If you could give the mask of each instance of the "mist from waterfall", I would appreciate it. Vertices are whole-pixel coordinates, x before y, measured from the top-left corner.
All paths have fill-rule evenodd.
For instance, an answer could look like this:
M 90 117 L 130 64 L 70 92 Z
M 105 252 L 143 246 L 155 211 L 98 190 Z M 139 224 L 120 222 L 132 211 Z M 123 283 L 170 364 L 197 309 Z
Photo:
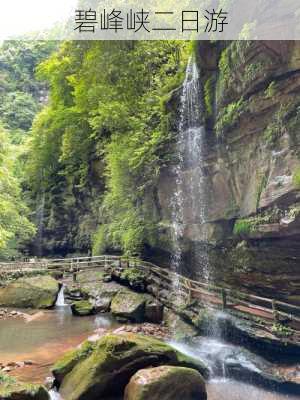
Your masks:
M 183 237 L 188 234 L 191 238 L 196 232 L 197 236 L 201 230 L 202 245 L 200 250 L 196 251 L 195 259 L 197 266 L 197 275 L 205 281 L 209 281 L 209 265 L 207 248 L 205 244 L 206 235 L 203 224 L 205 223 L 207 214 L 207 191 L 203 166 L 205 143 L 205 129 L 203 121 L 204 110 L 201 90 L 199 78 L 199 71 L 194 57 L 191 57 L 186 68 L 186 74 L 182 90 L 180 110 L 180 119 L 177 146 L 178 162 L 174 168 L 174 172 L 176 179 L 176 189 L 172 201 L 172 225 L 174 249 L 171 264 L 173 271 L 181 273 L 182 269 L 184 253 L 184 246 Z M 174 282 L 174 287 L 178 289 L 178 282 Z

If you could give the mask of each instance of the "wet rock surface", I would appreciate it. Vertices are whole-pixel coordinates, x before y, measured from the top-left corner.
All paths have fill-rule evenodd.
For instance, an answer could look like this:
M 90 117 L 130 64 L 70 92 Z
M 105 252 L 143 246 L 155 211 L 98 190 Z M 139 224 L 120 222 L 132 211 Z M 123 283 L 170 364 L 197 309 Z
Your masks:
M 45 276 L 41 276 L 26 278 L 21 278 L 4 284 L 4 286 L 0 287 L 0 306 L 11 307 L 40 309 L 54 307 L 59 290 L 59 285 L 57 281 L 50 276 Z
M 161 366 L 161 367 L 145 369 L 139 371 L 132 377 L 125 390 L 124 400 L 206 400 L 207 398 L 205 383 L 201 375 L 197 371 L 188 368 L 168 366 Z
M 212 376 L 225 378 L 228 377 L 233 378 L 250 383 L 259 385 L 276 390 L 291 392 L 296 393 L 300 390 L 300 373 L 297 365 L 290 365 L 290 369 L 282 365 L 282 369 L 277 365 L 268 361 L 259 355 L 253 353 L 240 346 L 231 345 L 220 340 L 212 339 L 206 337 L 201 338 L 195 338 L 188 344 L 172 343 L 176 348 L 186 354 L 192 354 L 197 357 L 199 357 L 209 366 Z
M 72 302 L 71 308 L 73 315 L 78 316 L 86 316 L 95 314 L 95 309 L 94 307 L 89 301 L 85 300 L 80 300 L 82 301 L 77 301 L 73 303 Z
M 144 295 L 127 290 L 123 289 L 123 290 L 117 293 L 112 300 L 111 307 L 111 311 L 113 316 L 115 316 L 118 320 L 123 321 L 129 320 L 133 322 L 142 322 L 145 316 L 145 307 L 146 299 Z
M 53 368 L 53 373 L 60 385 L 60 392 L 65 400 L 89 399 L 90 400 L 101 398 L 105 399 L 111 396 L 122 394 L 127 384 L 134 373 L 143 368 L 151 366 L 167 365 L 182 366 L 195 369 L 207 377 L 208 371 L 204 364 L 193 358 L 185 356 L 168 345 L 155 339 L 141 335 L 137 335 L 129 333 L 113 334 L 106 335 L 96 342 L 83 344 L 81 348 L 65 355 Z
M 34 385 L 21 383 L 17 381 L 13 378 L 6 375 L 0 372 L 0 396 L 1 400 L 50 400 L 49 394 L 45 387 L 41 385 Z

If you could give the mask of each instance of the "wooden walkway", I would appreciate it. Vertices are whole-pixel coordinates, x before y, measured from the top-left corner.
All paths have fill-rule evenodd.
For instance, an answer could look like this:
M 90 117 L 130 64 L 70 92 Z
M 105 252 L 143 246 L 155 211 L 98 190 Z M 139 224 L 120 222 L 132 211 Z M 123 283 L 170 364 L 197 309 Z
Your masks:
M 187 302 L 194 299 L 198 299 L 216 308 L 233 310 L 256 318 L 272 324 L 281 321 L 299 332 L 299 341 L 300 339 L 300 307 L 296 305 L 235 290 L 227 287 L 223 287 L 208 283 L 192 280 L 177 274 L 169 269 L 159 267 L 149 262 L 143 261 L 137 258 L 131 257 L 107 255 L 100 256 L 58 259 L 44 259 L 22 262 L 0 263 L 0 277 L 20 271 L 24 272 L 52 270 L 58 270 L 67 273 L 109 267 L 136 267 L 150 273 L 166 283 L 172 291 L 174 281 L 178 282 L 179 289 L 186 298 Z

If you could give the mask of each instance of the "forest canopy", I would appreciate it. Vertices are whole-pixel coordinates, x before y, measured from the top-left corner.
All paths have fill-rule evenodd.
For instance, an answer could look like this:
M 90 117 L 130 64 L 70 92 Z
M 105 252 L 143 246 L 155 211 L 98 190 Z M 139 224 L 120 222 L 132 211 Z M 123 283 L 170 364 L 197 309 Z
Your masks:
M 102 252 L 109 246 L 131 253 L 141 251 L 145 239 L 154 240 L 155 216 L 149 214 L 144 205 L 143 199 L 146 192 L 150 193 L 160 168 L 166 161 L 163 148 L 171 140 L 168 113 L 165 106 L 171 92 L 182 83 L 187 53 L 186 43 L 182 42 L 108 42 L 93 41 L 89 42 L 66 42 L 55 54 L 38 66 L 38 76 L 50 85 L 50 101 L 33 123 L 28 170 L 28 176 L 33 188 L 33 195 L 38 199 L 41 186 L 46 194 L 46 232 L 53 238 L 46 245 L 62 250 L 62 247 L 88 249 L 93 241 L 94 253 Z M 64 238 L 53 233 L 64 229 Z
M 53 42 L 5 42 L 0 49 L 0 113 L 5 160 L 2 165 L 6 167 L 13 145 L 17 149 L 15 159 L 7 172 L 15 189 L 11 199 L 11 205 L 19 199 L 19 206 L 14 210 L 26 220 L 23 238 L 17 225 L 2 233 L 4 247 L 14 239 L 22 240 L 31 235 L 31 246 L 38 246 L 46 254 L 65 254 L 71 252 L 86 252 L 93 248 L 94 255 L 109 249 L 133 253 L 142 251 L 145 241 L 155 244 L 158 215 L 153 215 L 146 203 L 155 201 L 155 183 L 158 178 L 160 168 L 166 164 L 171 155 L 163 149 L 174 140 L 171 113 L 166 104 L 183 81 L 185 67 L 190 50 L 188 43 L 172 41 L 107 42 L 97 41 L 64 42 L 60 44 Z M 4 227 L 4 216 L 0 216 L 0 224 Z M 36 225 L 37 234 L 35 238 L 32 223 Z M 27 220 L 29 208 L 31 223 Z

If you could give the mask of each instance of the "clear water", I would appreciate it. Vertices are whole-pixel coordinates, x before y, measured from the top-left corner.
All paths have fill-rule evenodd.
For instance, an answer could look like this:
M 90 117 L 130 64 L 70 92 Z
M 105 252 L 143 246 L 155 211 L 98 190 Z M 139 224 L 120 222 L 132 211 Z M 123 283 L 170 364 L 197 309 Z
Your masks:
M 194 358 L 202 360 L 210 369 L 211 378 L 207 383 L 208 400 L 293 400 L 300 399 L 300 396 L 289 394 L 285 394 L 255 386 L 254 384 L 241 382 L 231 378 L 229 373 L 226 370 L 226 358 L 235 358 L 242 366 L 250 371 L 260 372 L 260 364 L 263 365 L 268 362 L 260 357 L 242 349 L 241 353 L 239 347 L 217 340 L 206 337 L 202 337 L 197 339 L 193 345 L 189 345 L 184 343 L 172 342 L 170 344 L 179 351 Z
M 60 307 L 53 310 L 39 313 L 39 318 L 28 323 L 18 319 L 0 320 L 0 362 L 7 364 L 12 361 L 23 361 L 28 360 L 33 361 L 34 365 L 23 368 L 19 368 L 13 371 L 13 375 L 22 381 L 27 382 L 44 382 L 45 378 L 50 375 L 50 370 L 51 366 L 64 352 L 77 346 L 94 333 L 96 329 L 107 329 L 119 326 L 111 317 L 107 315 L 82 317 L 74 317 L 69 307 Z
M 228 379 L 215 379 L 208 382 L 207 386 L 208 400 L 299 400 L 300 396 L 277 393 L 254 386 L 249 384 L 238 382 L 234 380 Z

